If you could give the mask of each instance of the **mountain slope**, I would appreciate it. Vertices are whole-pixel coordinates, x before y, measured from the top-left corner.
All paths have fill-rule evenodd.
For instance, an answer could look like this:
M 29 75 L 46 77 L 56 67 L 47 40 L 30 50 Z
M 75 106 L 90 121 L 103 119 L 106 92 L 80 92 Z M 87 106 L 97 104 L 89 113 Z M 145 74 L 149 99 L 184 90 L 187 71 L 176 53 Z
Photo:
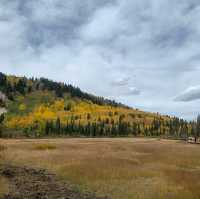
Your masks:
M 7 76 L 0 72 L 0 91 L 6 95 L 5 105 L 7 108 L 7 113 L 5 114 L 4 127 L 4 134 L 9 134 L 9 136 L 13 136 L 13 132 L 19 132 L 27 136 L 43 136 L 58 135 L 81 136 L 120 136 L 143 135 L 155 136 L 160 135 L 170 135 L 173 131 L 178 135 L 185 136 L 192 131 L 191 125 L 185 121 L 177 118 L 172 118 L 158 114 L 149 113 L 128 107 L 120 103 L 99 97 L 83 92 L 78 88 L 61 83 L 54 82 L 44 78 L 38 79 L 30 79 L 23 77 Z

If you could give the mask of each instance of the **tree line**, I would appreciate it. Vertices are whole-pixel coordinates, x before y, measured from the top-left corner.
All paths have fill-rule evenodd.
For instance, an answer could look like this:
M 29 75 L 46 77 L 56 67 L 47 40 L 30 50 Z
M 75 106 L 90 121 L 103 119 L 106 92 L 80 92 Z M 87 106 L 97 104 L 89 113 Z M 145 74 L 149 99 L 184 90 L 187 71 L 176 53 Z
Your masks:
M 90 118 L 88 116 L 88 120 L 85 124 L 81 123 L 79 119 L 73 116 L 66 123 L 62 123 L 59 117 L 55 120 L 46 121 L 44 126 L 45 127 L 41 128 L 40 124 L 37 120 L 32 127 L 24 129 L 25 134 L 28 136 L 50 136 L 55 135 L 74 136 L 97 137 L 116 137 L 139 136 L 148 136 L 153 137 L 151 136 L 157 137 L 162 136 L 178 138 L 186 139 L 189 136 L 196 136 L 197 132 L 197 122 L 188 122 L 182 119 L 176 118 L 172 118 L 166 122 L 160 118 L 154 118 L 151 124 L 140 123 L 134 122 L 128 122 L 122 119 L 124 118 L 120 116 L 118 122 L 108 118 L 104 119 L 99 118 L 98 121 L 90 121 Z
M 18 78 L 13 76 L 10 76 L 10 78 L 4 74 L 0 72 L 0 91 L 2 91 L 10 100 L 14 100 L 15 99 L 15 95 L 18 94 L 24 95 L 31 92 L 39 90 L 46 90 L 55 92 L 56 96 L 62 98 L 65 93 L 70 93 L 72 97 L 77 97 L 81 99 L 85 99 L 90 101 L 95 104 L 102 105 L 109 105 L 117 107 L 118 106 L 129 108 L 128 106 L 124 105 L 113 100 L 106 99 L 102 97 L 92 95 L 82 91 L 80 88 L 72 86 L 73 85 L 69 84 L 55 82 L 46 78 L 29 78 L 29 79 L 25 77 Z M 17 80 L 13 82 L 10 79 L 14 78 L 13 79 Z

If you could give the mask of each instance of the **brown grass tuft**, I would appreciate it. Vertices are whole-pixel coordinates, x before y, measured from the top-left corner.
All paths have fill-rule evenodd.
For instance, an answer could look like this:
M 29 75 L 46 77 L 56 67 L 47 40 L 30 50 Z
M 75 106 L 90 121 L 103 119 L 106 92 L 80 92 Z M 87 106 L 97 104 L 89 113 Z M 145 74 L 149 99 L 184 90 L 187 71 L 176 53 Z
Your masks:
M 8 183 L 6 179 L 0 176 L 0 198 L 4 196 L 2 195 L 5 195 L 8 191 Z
M 34 149 L 39 150 L 53 150 L 57 149 L 57 146 L 52 144 L 46 143 L 42 144 L 39 144 L 34 147 Z
M 0 143 L 0 152 L 3 151 L 4 151 L 8 148 L 4 145 L 1 145 Z

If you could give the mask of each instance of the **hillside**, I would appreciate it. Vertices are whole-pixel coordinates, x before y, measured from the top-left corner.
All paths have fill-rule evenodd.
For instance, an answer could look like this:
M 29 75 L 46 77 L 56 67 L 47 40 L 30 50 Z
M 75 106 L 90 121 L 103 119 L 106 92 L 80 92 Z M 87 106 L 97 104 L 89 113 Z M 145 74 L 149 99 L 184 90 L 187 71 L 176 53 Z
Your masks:
M 154 136 L 165 135 L 169 136 L 173 135 L 178 136 L 185 137 L 189 134 L 193 133 L 193 126 L 182 119 L 174 118 L 167 116 L 163 116 L 159 114 L 150 113 L 131 108 L 127 106 L 117 102 L 92 95 L 82 91 L 78 88 L 63 83 L 59 83 L 43 78 L 38 79 L 34 78 L 29 79 L 25 77 L 8 76 L 0 72 L 0 85 L 1 97 L 0 99 L 1 107 L 5 107 L 7 111 L 3 118 L 2 125 L 2 136 L 15 136 L 19 134 L 24 136 L 35 137 L 55 135 L 76 136 L 135 136 L 139 135 Z

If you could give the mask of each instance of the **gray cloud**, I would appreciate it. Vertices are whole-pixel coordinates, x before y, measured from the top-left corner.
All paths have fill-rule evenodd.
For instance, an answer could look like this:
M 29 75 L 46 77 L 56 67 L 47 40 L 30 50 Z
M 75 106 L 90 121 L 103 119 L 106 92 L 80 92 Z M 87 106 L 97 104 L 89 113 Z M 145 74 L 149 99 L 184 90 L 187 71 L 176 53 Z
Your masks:
M 124 94 L 129 95 L 140 95 L 141 92 L 138 88 L 134 87 L 129 87 L 127 92 Z
M 141 91 L 137 88 L 131 85 L 132 84 L 131 80 L 133 80 L 128 76 L 122 76 L 124 77 L 120 77 L 115 79 L 111 82 L 112 89 L 111 93 L 112 91 L 117 97 L 117 95 L 120 96 L 133 96 L 140 95 Z
M 145 110 L 158 111 L 169 114 L 173 114 L 187 118 L 192 118 L 197 113 L 191 114 L 191 110 L 198 109 L 198 102 L 188 103 L 187 109 L 185 103 L 180 103 L 178 112 L 174 112 L 170 107 L 176 108 L 178 103 L 171 99 L 186 88 L 195 85 L 199 85 L 200 64 L 199 53 L 200 31 L 200 2 L 196 0 L 169 1 L 163 0 L 134 0 L 121 1 L 117 0 L 75 0 L 71 1 L 57 0 L 36 0 L 32 1 L 22 0 L 1 0 L 0 5 L 0 70 L 4 72 L 32 76 L 46 76 L 53 79 L 74 84 L 89 92 L 107 97 L 111 97 L 133 106 L 145 107 Z M 182 101 L 190 101 L 198 95 L 197 91 L 186 90 L 182 95 Z M 184 97 L 188 95 L 193 97 Z
M 130 77 L 123 77 L 116 79 L 111 82 L 111 85 L 119 87 L 117 86 L 124 86 L 128 85 L 129 81 L 130 81 Z
M 192 101 L 200 99 L 200 85 L 196 86 L 195 86 L 187 88 L 186 90 L 177 96 L 175 97 L 175 101 L 183 101 L 185 102 Z

